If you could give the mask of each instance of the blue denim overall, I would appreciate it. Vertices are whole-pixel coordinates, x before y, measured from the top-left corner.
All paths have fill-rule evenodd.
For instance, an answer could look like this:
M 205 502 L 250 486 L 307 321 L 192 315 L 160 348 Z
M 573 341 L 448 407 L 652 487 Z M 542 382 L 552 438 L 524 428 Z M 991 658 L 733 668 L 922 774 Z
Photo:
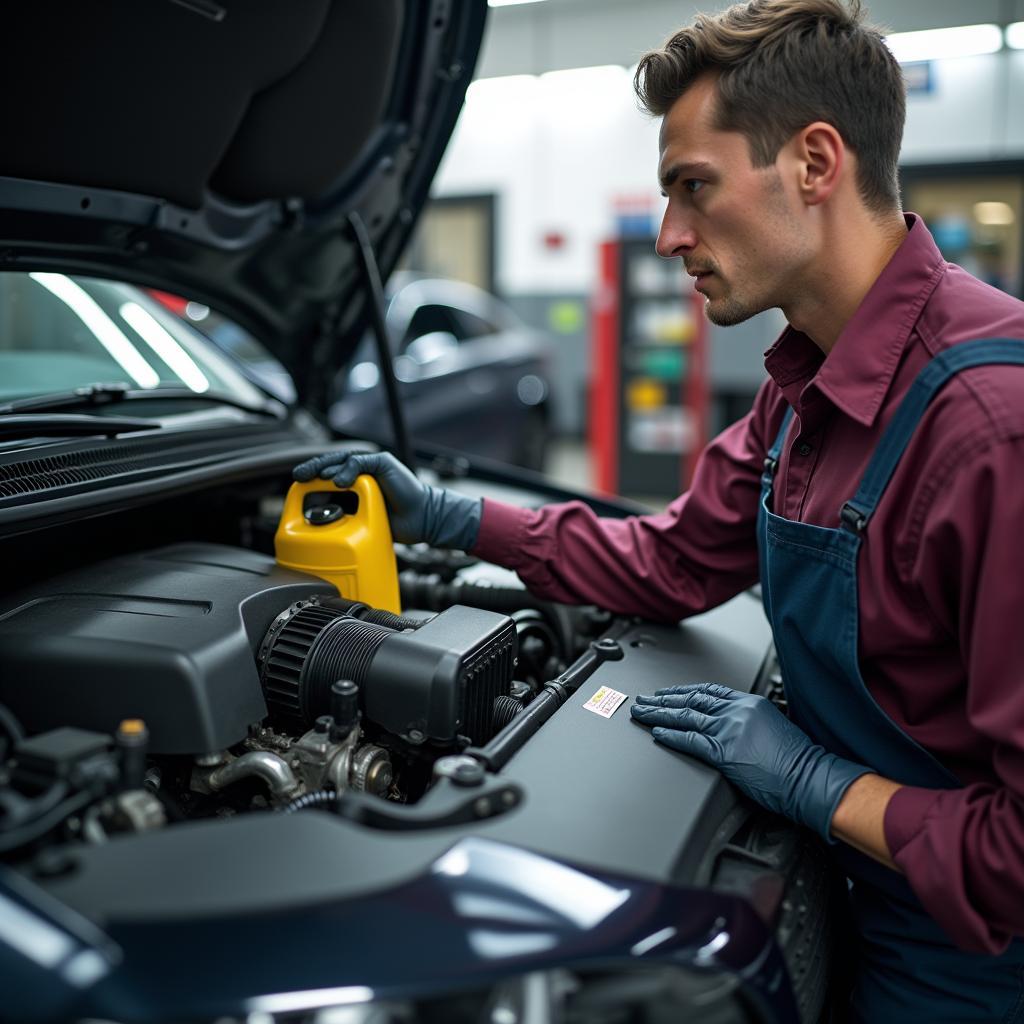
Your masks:
M 902 784 L 931 788 L 957 788 L 962 784 L 940 763 L 893 722 L 869 694 L 859 670 L 857 558 L 865 529 L 929 401 L 960 370 L 987 364 L 1024 364 L 1024 340 L 988 339 L 959 344 L 937 356 L 919 373 L 875 451 L 855 496 L 841 509 L 840 528 L 825 528 L 784 519 L 771 511 L 773 480 L 793 411 L 789 408 L 765 464 L 758 521 L 760 572 L 765 609 L 772 627 L 792 719 L 818 744 Z M 1024 941 L 1016 941 L 999 957 L 960 952 L 922 907 L 904 878 L 840 842 L 831 849 L 851 883 L 850 898 L 860 946 L 851 1006 L 852 1018 L 870 1024 L 927 1022 L 1024 1021 Z

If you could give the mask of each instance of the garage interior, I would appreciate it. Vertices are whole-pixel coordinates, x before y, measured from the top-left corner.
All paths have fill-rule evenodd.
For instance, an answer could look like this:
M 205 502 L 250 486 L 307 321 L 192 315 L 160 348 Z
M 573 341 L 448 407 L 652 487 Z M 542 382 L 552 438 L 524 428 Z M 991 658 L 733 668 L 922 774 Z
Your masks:
M 658 121 L 638 111 L 630 81 L 638 58 L 699 11 L 727 6 L 642 0 L 626 5 L 610 0 L 543 0 L 525 3 L 492 3 L 482 53 L 459 123 L 434 184 L 432 199 L 404 265 L 429 274 L 459 278 L 496 292 L 530 326 L 549 335 L 551 348 L 551 438 L 545 468 L 569 486 L 603 489 L 615 478 L 594 447 L 592 391 L 601 366 L 595 364 L 595 314 L 609 287 L 601 278 L 601 244 L 618 239 L 649 239 L 651 252 L 663 205 L 656 179 Z M 908 81 L 907 123 L 900 163 L 904 209 L 921 213 L 948 259 L 1019 298 L 1024 292 L 1024 1 L 984 0 L 967 8 L 953 0 L 876 0 L 868 5 L 868 20 L 889 30 Z M 680 470 L 613 488 L 656 508 L 665 504 L 686 480 L 686 452 L 681 448 L 713 435 L 745 413 L 764 374 L 762 355 L 785 324 L 776 310 L 729 329 L 709 325 L 704 373 L 688 398 L 696 401 L 700 430 L 672 430 L 672 415 L 692 421 L 659 377 L 633 387 L 636 410 L 664 428 L 646 441 L 683 465 Z M 653 302 L 654 328 L 669 335 L 662 348 L 686 346 L 692 318 L 685 302 L 693 290 L 687 278 L 669 273 L 660 281 L 678 292 L 674 306 Z M 677 372 L 678 361 L 667 360 L 664 372 Z
M 0 1024 L 860 1024 L 1024 1022 L 1024 578 L 1018 533 L 1024 507 L 1024 0 L 874 0 L 863 5 L 885 42 L 848 17 L 859 0 L 749 0 L 776 34 L 739 68 L 773 61 L 776 108 L 804 118 L 802 90 L 833 95 L 832 60 L 875 106 L 846 102 L 790 132 L 780 167 L 710 116 L 721 79 L 689 80 L 651 117 L 635 96 L 643 55 L 722 0 L 473 0 L 48 0 L 11 7 L 5 52 L 10 144 L 0 165 Z M 873 139 L 881 205 L 852 173 L 847 126 Z M 803 78 L 771 48 L 780 38 L 821 58 Z

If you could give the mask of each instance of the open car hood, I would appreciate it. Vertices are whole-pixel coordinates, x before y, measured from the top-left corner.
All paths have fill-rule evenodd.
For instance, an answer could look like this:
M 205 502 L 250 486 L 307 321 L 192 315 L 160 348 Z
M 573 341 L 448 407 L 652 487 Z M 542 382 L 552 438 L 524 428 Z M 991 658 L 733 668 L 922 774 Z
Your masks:
M 11 7 L 1 42 L 5 142 L 0 159 L 0 258 L 8 269 L 92 274 L 151 286 L 201 301 L 236 321 L 265 343 L 293 376 L 301 401 L 323 410 L 327 385 L 361 334 L 370 314 L 350 218 L 362 218 L 384 279 L 393 269 L 416 220 L 459 113 L 480 47 L 487 0 L 106 0 L 101 4 L 53 0 Z

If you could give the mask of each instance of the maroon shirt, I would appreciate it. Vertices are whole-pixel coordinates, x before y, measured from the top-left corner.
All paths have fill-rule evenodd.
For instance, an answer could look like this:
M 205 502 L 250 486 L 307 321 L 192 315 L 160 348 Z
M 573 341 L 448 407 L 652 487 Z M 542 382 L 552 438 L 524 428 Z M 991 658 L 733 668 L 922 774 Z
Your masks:
M 995 952 L 1024 930 L 1024 367 L 993 366 L 966 370 L 944 388 L 926 411 L 869 525 L 859 557 L 860 667 L 871 694 L 894 721 L 959 777 L 965 788 L 940 791 L 905 786 L 892 797 L 884 819 L 889 849 L 923 904 L 962 949 Z M 755 528 L 763 460 L 778 430 L 787 402 L 796 410 L 800 429 L 782 455 L 775 484 L 774 511 L 788 519 L 835 528 L 842 503 L 853 496 L 875 446 L 916 374 L 934 355 L 959 342 L 984 337 L 1024 338 L 1024 304 L 945 262 L 922 221 L 908 214 L 908 235 L 826 357 L 805 335 L 789 327 L 765 356 L 769 375 L 748 415 L 713 441 L 700 458 L 692 488 L 659 514 L 618 520 L 600 519 L 579 502 L 526 510 L 486 500 L 475 554 L 515 569 L 529 588 L 553 600 L 594 603 L 621 612 L 671 621 L 707 610 L 758 581 Z

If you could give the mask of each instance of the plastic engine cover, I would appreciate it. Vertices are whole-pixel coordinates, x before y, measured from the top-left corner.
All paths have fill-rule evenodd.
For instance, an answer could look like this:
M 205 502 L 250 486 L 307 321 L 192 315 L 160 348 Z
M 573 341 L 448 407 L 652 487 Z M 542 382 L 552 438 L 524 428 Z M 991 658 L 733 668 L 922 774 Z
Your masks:
M 150 752 L 164 754 L 195 754 L 226 748 L 244 738 L 249 725 L 267 715 L 253 652 L 274 618 L 292 603 L 315 595 L 336 595 L 335 587 L 322 580 L 279 567 L 271 558 L 242 549 L 211 544 L 183 544 L 108 560 L 52 579 L 11 597 L 0 611 L 0 662 L 6 667 L 0 681 L 0 698 L 32 734 L 65 725 L 111 733 L 124 718 L 144 718 L 151 733 Z

